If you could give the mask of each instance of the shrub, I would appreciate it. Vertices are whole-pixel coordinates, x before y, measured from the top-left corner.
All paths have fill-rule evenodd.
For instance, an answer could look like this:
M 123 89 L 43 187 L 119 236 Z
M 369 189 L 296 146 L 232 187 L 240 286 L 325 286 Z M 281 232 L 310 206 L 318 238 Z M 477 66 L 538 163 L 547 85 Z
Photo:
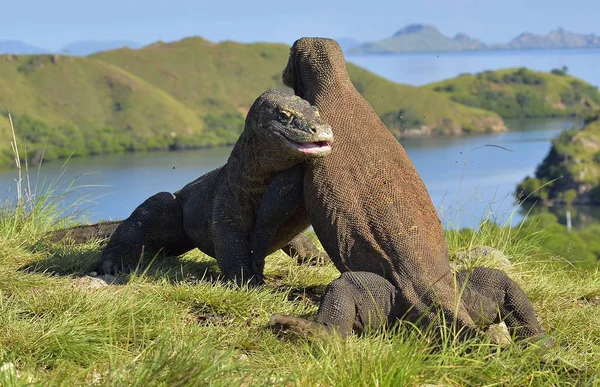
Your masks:
M 569 189 L 562 194 L 563 199 L 565 200 L 566 204 L 570 206 L 574 200 L 578 197 L 577 191 L 574 189 Z
M 564 65 L 559 69 L 555 69 L 557 68 L 551 70 L 551 73 L 555 75 L 561 76 L 565 76 L 566 75 L 568 71 L 568 67 Z

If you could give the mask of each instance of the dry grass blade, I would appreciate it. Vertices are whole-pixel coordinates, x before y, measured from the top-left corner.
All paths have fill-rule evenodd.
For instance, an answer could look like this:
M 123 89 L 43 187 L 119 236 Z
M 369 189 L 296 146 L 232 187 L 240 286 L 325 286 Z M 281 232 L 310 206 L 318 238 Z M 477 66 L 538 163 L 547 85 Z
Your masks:
M 17 198 L 19 204 L 22 200 L 22 193 L 21 188 L 22 178 L 21 163 L 18 149 L 18 145 L 15 131 L 11 113 L 9 110 L 8 114 L 12 135 L 11 147 L 13 152 L 14 156 L 15 163 L 18 170 L 17 189 Z

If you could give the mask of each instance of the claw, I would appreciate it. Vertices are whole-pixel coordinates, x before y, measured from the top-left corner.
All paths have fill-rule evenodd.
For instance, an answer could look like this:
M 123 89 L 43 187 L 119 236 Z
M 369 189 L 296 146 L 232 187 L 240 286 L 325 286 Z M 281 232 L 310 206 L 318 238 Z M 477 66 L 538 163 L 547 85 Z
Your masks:
M 329 333 L 329 331 L 325 325 L 310 321 L 300 317 L 282 315 L 280 314 L 273 314 L 269 320 L 269 324 L 272 331 L 276 334 L 283 336 L 290 334 L 294 334 L 302 337 L 319 336 L 323 336 Z

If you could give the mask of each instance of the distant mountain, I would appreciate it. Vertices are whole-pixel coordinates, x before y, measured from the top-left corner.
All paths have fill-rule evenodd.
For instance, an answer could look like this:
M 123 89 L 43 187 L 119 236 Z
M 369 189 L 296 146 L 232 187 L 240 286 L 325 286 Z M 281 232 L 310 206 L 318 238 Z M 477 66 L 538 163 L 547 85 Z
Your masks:
M 458 42 L 462 45 L 463 49 L 470 50 L 474 50 L 483 49 L 487 48 L 487 45 L 479 39 L 474 39 L 463 33 L 458 33 L 453 39 Z
M 571 48 L 596 48 L 600 47 L 600 36 L 592 34 L 579 34 L 568 31 L 563 28 L 559 28 L 546 35 L 539 35 L 527 32 L 521 34 L 514 38 L 506 45 L 496 45 L 496 47 L 512 49 L 548 49 Z
M 11 40 L 0 40 L 0 54 L 13 54 L 17 55 L 38 54 L 48 53 L 49 51 L 43 48 L 27 44 L 21 41 Z
M 127 47 L 133 49 L 141 48 L 143 45 L 136 42 L 124 40 L 115 40 L 113 41 L 80 41 L 72 43 L 62 48 L 61 52 L 71 55 L 78 56 L 85 56 L 100 52 Z
M 100 52 L 127 47 L 134 49 L 141 48 L 143 45 L 136 42 L 125 40 L 115 40 L 113 41 L 80 41 L 72 43 L 64 47 L 60 51 L 60 53 L 76 56 L 85 56 Z M 11 40 L 0 40 L 0 54 L 27 55 L 52 53 L 52 51 L 25 43 L 21 41 Z
M 406 52 L 454 51 L 461 51 L 486 48 L 485 44 L 479 40 L 471 38 L 465 34 L 459 34 L 454 38 L 444 36 L 435 26 L 420 24 L 413 24 L 405 27 L 398 31 L 391 37 L 378 42 L 373 42 L 362 44 L 348 51 L 349 54 L 386 54 Z
M 411 24 L 396 32 L 392 37 L 375 42 L 365 43 L 345 51 L 349 54 L 390 54 L 408 52 L 435 52 L 481 50 L 492 49 L 496 50 L 511 49 L 554 49 L 577 48 L 600 48 L 600 36 L 592 34 L 580 34 L 568 31 L 563 28 L 559 28 L 546 35 L 539 35 L 527 32 L 521 34 L 507 43 L 499 43 L 488 45 L 478 39 L 474 39 L 463 33 L 459 33 L 453 38 L 445 36 L 434 26 L 422 24 Z

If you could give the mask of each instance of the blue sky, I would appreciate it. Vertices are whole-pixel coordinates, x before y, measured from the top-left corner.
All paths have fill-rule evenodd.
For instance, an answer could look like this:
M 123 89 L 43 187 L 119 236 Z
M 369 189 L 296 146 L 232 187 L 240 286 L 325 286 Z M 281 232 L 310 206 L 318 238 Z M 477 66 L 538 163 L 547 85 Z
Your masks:
M 288 0 L 247 1 L 203 0 L 4 0 L 0 2 L 0 40 L 14 39 L 55 50 L 71 42 L 81 40 L 103 40 L 124 39 L 147 43 L 159 40 L 170 41 L 197 34 L 213 41 L 230 39 L 243 42 L 266 41 L 290 43 L 300 36 L 352 37 L 358 40 L 377 40 L 388 36 L 409 23 L 426 23 L 436 25 L 445 35 L 453 35 L 460 31 L 489 43 L 505 42 L 523 31 L 545 34 L 559 25 L 576 32 L 600 34 L 600 0 L 420 0 L 404 1 L 302 0 L 295 2 Z

